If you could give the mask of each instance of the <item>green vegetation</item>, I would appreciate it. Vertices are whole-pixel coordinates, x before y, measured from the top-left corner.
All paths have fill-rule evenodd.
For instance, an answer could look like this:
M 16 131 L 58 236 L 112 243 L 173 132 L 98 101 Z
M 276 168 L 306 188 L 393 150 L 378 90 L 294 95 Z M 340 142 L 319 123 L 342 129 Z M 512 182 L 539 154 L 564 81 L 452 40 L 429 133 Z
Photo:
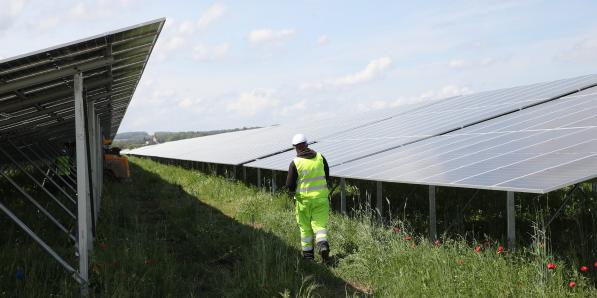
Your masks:
M 145 132 L 129 132 L 119 133 L 114 137 L 113 146 L 125 149 L 131 149 L 143 146 L 148 142 L 154 145 L 154 135 L 158 143 L 162 143 L 179 140 L 206 136 L 224 133 L 247 130 L 254 129 L 260 127 L 241 127 L 243 128 L 226 129 L 203 131 L 172 132 L 156 132 L 153 136 Z
M 98 296 L 119 297 L 308 297 L 367 296 L 395 297 L 410 296 L 490 296 L 575 296 L 584 297 L 597 295 L 590 278 L 595 276 L 596 268 L 591 268 L 589 273 L 582 273 L 561 261 L 554 260 L 542 243 L 543 239 L 538 232 L 534 246 L 514 253 L 498 252 L 498 242 L 472 243 L 461 240 L 446 240 L 438 245 L 428 243 L 425 238 L 413 235 L 407 223 L 390 219 L 390 227 L 379 225 L 370 215 L 372 211 L 366 208 L 357 211 L 351 218 L 335 213 L 331 216 L 330 237 L 335 263 L 329 267 L 316 263 L 306 263 L 300 257 L 297 228 L 291 204 L 284 194 L 273 195 L 222 177 L 212 176 L 139 158 L 131 158 L 133 182 L 126 184 L 107 182 L 92 264 L 93 277 L 92 292 Z M 4 228 L 0 245 L 0 262 L 3 268 L 0 278 L 0 295 L 14 296 L 19 293 L 25 296 L 78 296 L 78 287 L 60 268 L 17 229 L 0 216 Z M 26 277 L 20 281 L 14 278 L 17 267 L 22 268 Z M 572 290 L 567 284 L 573 280 L 578 284 Z M 557 266 L 552 270 L 546 267 L 551 261 Z M 66 253 L 73 247 L 64 246 L 62 252 Z M 51 234 L 51 227 L 43 231 Z M 480 252 L 474 250 L 478 244 Z

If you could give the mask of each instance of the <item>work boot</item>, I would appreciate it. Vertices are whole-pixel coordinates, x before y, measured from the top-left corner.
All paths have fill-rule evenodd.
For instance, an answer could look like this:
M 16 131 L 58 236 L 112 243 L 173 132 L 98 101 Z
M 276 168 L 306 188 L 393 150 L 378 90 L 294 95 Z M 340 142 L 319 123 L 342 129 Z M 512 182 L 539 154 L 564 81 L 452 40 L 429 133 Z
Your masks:
M 309 261 L 314 261 L 314 251 L 312 250 L 308 250 L 310 251 L 305 251 L 301 252 L 303 253 L 303 259 Z
M 316 244 L 316 246 L 320 254 L 323 263 L 327 264 L 329 260 L 329 251 L 330 253 L 329 245 L 327 241 L 321 241 Z

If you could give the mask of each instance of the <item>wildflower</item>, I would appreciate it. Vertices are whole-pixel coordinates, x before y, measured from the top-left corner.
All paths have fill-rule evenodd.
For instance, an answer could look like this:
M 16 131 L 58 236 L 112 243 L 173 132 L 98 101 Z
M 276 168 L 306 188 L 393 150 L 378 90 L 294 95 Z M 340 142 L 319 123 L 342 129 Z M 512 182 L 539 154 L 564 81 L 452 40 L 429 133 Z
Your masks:
M 586 272 L 590 269 L 586 266 L 581 266 L 580 269 L 580 271 L 585 272 Z
M 504 252 L 504 247 L 501 245 L 499 245 L 497 251 L 498 255 L 499 254 Z
M 556 269 L 556 265 L 552 263 L 548 263 L 547 266 L 548 269 L 552 270 Z
M 152 265 L 158 262 L 154 259 L 146 259 L 144 262 L 145 265 Z
M 109 247 L 108 246 L 105 242 L 100 242 L 98 245 L 100 249 L 105 250 Z
M 464 264 L 464 260 L 462 259 L 460 259 L 456 262 L 460 265 L 463 265 Z
M 400 233 L 401 229 L 401 228 L 397 226 L 393 228 L 393 231 L 396 233 Z
M 481 251 L 481 246 L 479 245 L 478 244 L 475 248 L 475 252 L 478 253 L 482 252 Z
M 595 268 L 597 268 L 597 262 L 595 262 L 594 265 Z
M 434 244 L 436 245 L 434 246 L 440 246 L 441 245 L 441 241 L 439 240 L 435 240 Z
M 408 241 L 412 240 L 412 237 L 411 236 L 408 236 L 404 237 L 405 242 L 406 241 Z
M 569 285 L 570 288 L 574 288 L 577 284 L 576 282 L 572 281 L 570 281 L 568 285 Z

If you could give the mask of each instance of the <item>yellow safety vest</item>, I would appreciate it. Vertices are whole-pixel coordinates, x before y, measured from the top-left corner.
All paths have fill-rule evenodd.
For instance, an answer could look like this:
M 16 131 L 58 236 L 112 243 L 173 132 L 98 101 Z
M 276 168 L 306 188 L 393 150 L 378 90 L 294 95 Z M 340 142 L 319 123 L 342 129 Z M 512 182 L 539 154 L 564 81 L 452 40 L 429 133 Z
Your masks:
M 298 174 L 296 194 L 296 199 L 307 199 L 324 197 L 328 197 L 329 192 L 326 179 L 322 154 L 317 153 L 315 158 L 310 159 L 298 157 L 294 158 L 294 163 L 297 169 Z
M 56 161 L 57 167 L 57 171 L 58 175 L 62 176 L 66 176 L 70 175 L 69 157 L 65 155 L 64 155 L 57 157 Z

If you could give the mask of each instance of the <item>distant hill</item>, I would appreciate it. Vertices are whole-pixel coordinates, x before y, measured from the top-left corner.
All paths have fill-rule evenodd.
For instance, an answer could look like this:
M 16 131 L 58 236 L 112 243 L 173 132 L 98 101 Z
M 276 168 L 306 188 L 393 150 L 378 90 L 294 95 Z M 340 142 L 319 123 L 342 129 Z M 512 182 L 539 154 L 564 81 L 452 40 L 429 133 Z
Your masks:
M 255 129 L 260 127 L 241 127 L 243 128 L 225 129 L 220 130 L 200 131 L 172 132 L 157 132 L 153 135 L 143 131 L 118 133 L 115 137 L 113 142 L 113 146 L 122 148 L 123 149 L 129 149 L 141 147 L 147 145 L 158 143 L 162 143 L 184 139 L 193 138 L 224 133 L 238 131 Z
M 115 136 L 114 140 L 144 140 L 149 138 L 149 134 L 147 132 L 141 131 L 143 132 L 128 132 L 120 133 Z

